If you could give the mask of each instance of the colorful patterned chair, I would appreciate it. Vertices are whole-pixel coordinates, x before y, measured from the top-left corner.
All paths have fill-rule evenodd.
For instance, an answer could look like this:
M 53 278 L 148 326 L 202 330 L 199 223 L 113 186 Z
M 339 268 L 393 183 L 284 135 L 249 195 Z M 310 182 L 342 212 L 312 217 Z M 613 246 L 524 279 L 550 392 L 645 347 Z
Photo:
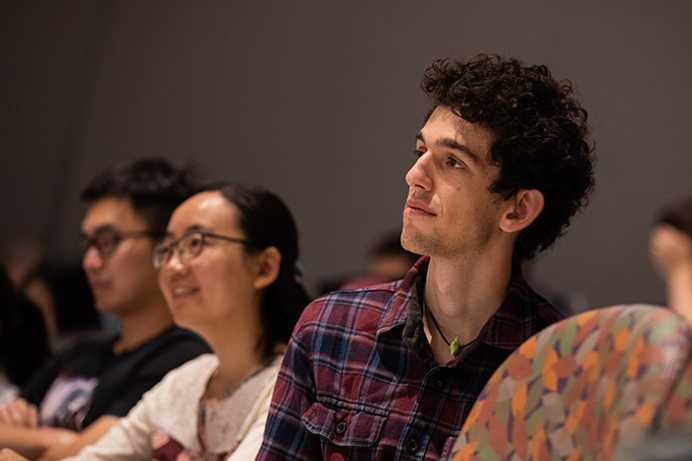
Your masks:
M 453 461 L 490 460 L 575 460 L 611 460 L 619 444 L 632 442 L 643 436 L 650 427 L 686 366 L 692 343 L 692 334 L 685 320 L 668 310 L 644 305 L 631 305 L 606 308 L 586 312 L 553 325 L 528 340 L 504 362 L 487 383 L 464 424 L 454 448 Z M 692 369 L 689 385 L 680 387 L 680 396 L 692 406 Z
M 656 421 L 656 429 L 659 431 L 669 432 L 683 430 L 689 430 L 692 426 L 692 362 L 689 362 L 686 368 L 675 385 L 671 390 L 665 404 L 657 416 Z

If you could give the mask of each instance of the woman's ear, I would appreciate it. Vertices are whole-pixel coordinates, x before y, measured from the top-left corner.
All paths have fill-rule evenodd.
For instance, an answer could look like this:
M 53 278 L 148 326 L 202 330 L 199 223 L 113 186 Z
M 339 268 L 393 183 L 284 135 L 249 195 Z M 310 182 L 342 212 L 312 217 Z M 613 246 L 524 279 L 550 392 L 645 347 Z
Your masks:
M 271 246 L 266 248 L 256 255 L 257 273 L 254 282 L 254 288 L 260 290 L 265 288 L 275 281 L 279 274 L 281 262 L 281 254 L 276 247 Z
M 509 233 L 516 233 L 526 228 L 537 218 L 544 208 L 544 196 L 538 189 L 531 189 L 529 190 L 520 190 L 513 198 L 508 201 L 510 205 L 501 218 L 499 226 L 502 231 Z

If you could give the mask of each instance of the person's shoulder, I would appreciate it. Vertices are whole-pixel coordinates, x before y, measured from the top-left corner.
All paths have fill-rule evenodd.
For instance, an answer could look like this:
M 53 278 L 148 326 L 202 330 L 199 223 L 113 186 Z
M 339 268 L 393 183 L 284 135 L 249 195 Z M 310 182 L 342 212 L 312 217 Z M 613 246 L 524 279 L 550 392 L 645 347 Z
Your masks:
M 210 352 L 210 348 L 202 338 L 194 332 L 175 326 L 173 326 L 152 339 L 147 343 L 149 347 L 156 348 L 163 350 L 169 350 L 173 349 L 179 353 L 185 353 L 186 351 L 192 354 L 196 357 L 201 354 Z
M 357 289 L 348 289 L 338 290 L 324 295 L 311 302 L 305 309 L 305 317 L 308 318 L 314 317 L 326 320 L 345 309 L 349 311 L 358 310 L 364 310 L 383 311 L 387 303 L 395 293 L 400 281 L 396 281 Z
M 167 428 L 166 432 L 174 432 L 183 428 L 175 422 L 186 421 L 193 421 L 198 411 L 198 403 L 203 393 L 209 378 L 218 365 L 218 360 L 214 354 L 203 354 L 179 366 L 168 371 L 164 376 L 142 395 L 141 406 L 156 427 Z
M 201 372 L 211 369 L 215 369 L 218 365 L 218 359 L 214 353 L 204 353 L 184 363 L 180 366 L 170 372 L 169 374 L 180 375 L 187 375 L 192 374 L 197 375 Z
M 537 327 L 539 330 L 566 318 L 567 316 L 563 311 L 556 307 L 549 301 L 541 295 L 536 292 L 532 287 L 525 283 L 523 288 L 528 301 L 531 305 L 531 311 L 536 321 Z
M 309 332 L 316 329 L 321 330 L 339 330 L 346 334 L 350 331 L 365 331 L 375 329 L 402 281 L 396 281 L 363 288 L 340 290 L 329 293 L 314 300 L 306 307 L 298 323 L 295 331 Z
M 142 363 L 140 371 L 144 374 L 155 373 L 164 374 L 199 356 L 210 352 L 209 346 L 195 333 L 176 327 L 172 327 L 147 342 L 122 359 Z
M 84 336 L 62 350 L 58 351 L 51 360 L 62 369 L 67 369 L 72 373 L 92 375 L 97 374 L 103 363 L 107 362 L 109 356 L 111 352 L 113 344 L 116 340 L 117 336 L 113 334 L 97 334 Z
M 164 377 L 158 387 L 165 388 L 180 388 L 184 388 L 192 382 L 199 380 L 201 375 L 206 375 L 211 373 L 218 365 L 218 359 L 213 353 L 206 353 L 196 357 L 169 371 Z
M 112 333 L 98 333 L 85 335 L 77 339 L 69 345 L 57 353 L 61 356 L 79 355 L 90 352 L 99 351 L 110 350 L 113 344 L 117 339 L 117 335 Z

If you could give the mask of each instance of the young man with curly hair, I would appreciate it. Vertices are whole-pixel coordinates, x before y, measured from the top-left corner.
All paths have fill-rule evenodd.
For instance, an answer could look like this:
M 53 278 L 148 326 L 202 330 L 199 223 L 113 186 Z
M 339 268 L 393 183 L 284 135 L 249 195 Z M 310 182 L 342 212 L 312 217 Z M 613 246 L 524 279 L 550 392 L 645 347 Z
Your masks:
M 591 146 L 587 142 L 587 115 L 576 99 L 570 82 L 554 80 L 545 66 L 527 66 L 517 60 L 481 55 L 465 62 L 435 61 L 426 71 L 421 85 L 434 104 L 415 140 L 415 162 L 405 177 L 409 189 L 403 212 L 402 246 L 423 256 L 401 281 L 360 290 L 335 292 L 308 305 L 294 332 L 276 386 L 259 459 L 341 459 L 348 460 L 395 459 L 445 459 L 475 399 L 496 368 L 525 340 L 563 316 L 523 281 L 519 264 L 548 247 L 564 232 L 572 216 L 582 208 L 593 185 Z

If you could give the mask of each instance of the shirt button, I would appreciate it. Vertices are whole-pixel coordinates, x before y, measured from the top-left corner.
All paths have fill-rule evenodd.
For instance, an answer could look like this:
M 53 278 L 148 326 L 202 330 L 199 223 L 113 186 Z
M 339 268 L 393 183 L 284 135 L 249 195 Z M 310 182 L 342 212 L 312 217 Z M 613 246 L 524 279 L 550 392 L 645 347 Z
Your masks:
M 406 450 L 410 453 L 415 453 L 418 449 L 418 444 L 417 440 L 413 438 L 409 438 L 407 442 L 406 443 Z
M 341 434 L 345 433 L 347 426 L 346 422 L 343 421 L 339 421 L 341 422 L 337 423 L 335 430 L 337 434 L 341 435 Z

